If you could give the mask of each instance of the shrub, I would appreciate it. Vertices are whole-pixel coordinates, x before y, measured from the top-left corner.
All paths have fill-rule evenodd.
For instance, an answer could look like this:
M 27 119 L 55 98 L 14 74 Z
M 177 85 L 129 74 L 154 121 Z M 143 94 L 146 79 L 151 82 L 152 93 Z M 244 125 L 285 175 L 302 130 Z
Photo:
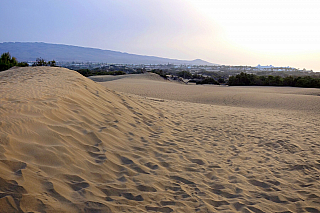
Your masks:
M 40 58 L 38 58 L 37 57 L 36 62 L 34 62 L 32 66 L 46 66 L 47 64 L 47 63 L 44 59 Z
M 214 84 L 219 85 L 221 84 L 214 79 L 210 77 L 208 77 L 206 78 L 201 81 L 197 81 L 196 84 Z
M 56 65 L 56 64 L 55 60 L 51 60 L 53 61 L 48 61 L 47 64 L 48 66 L 55 67 Z
M 56 64 L 55 60 L 50 61 L 46 62 L 45 60 L 41 58 L 37 58 L 35 64 L 34 62 L 32 66 L 52 66 L 52 67 L 56 66 Z
M 19 62 L 17 65 L 17 66 L 22 67 L 27 67 L 30 65 L 26 62 Z
M 157 69 L 150 70 L 152 71 L 150 72 L 155 73 L 166 79 L 167 79 L 167 73 L 164 71 L 160 69 L 161 70 Z

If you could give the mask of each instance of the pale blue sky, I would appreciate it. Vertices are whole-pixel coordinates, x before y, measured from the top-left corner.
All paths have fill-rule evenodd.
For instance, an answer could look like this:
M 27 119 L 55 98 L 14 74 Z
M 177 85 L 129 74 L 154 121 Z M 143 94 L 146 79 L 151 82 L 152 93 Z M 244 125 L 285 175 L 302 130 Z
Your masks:
M 235 65 L 244 65 L 271 64 L 275 66 L 290 66 L 320 71 L 320 64 L 318 60 L 320 56 L 320 0 L 195 0 L 84 0 L 80 1 L 70 0 L 2 0 L 0 8 L 0 42 L 17 41 L 43 42 L 64 44 L 99 48 L 145 55 L 150 55 L 180 59 L 193 59 L 200 58 L 215 63 Z

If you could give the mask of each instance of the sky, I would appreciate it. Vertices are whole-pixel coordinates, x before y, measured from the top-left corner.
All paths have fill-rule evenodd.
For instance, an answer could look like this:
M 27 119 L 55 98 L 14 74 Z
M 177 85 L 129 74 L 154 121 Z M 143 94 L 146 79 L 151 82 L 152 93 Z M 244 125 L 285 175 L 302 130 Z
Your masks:
M 228 65 L 244 65 L 253 66 L 262 65 L 287 66 L 316 71 L 320 71 L 320 0 L 314 0 L 80 0 L 2 0 L 0 6 L 0 42 L 44 42 L 97 48 L 143 55 L 147 55 L 178 59 L 193 60 L 199 58 L 214 63 Z

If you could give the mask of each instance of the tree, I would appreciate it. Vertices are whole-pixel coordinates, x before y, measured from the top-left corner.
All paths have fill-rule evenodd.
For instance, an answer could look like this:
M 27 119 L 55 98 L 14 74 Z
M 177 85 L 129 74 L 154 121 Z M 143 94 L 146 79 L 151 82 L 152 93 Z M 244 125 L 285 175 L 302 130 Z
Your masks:
M 190 72 L 186 71 L 180 71 L 182 72 L 178 72 L 177 75 L 177 76 L 187 79 L 191 79 L 193 76 Z
M 57 66 L 56 65 L 56 64 L 55 60 L 51 60 L 53 61 L 48 61 L 47 65 L 53 67 Z
M 294 78 L 292 76 L 288 76 L 284 78 L 283 81 L 283 86 L 294 86 Z
M 55 60 L 50 61 L 46 62 L 45 60 L 41 58 L 37 58 L 35 64 L 34 62 L 32 66 L 52 66 L 52 67 L 56 66 L 56 64 Z
M 10 53 L 8 51 L 7 53 L 3 53 L 0 58 L 0 71 L 3 71 L 8 69 L 14 66 L 17 66 L 18 63 L 15 57 L 11 57 Z
M 214 84 L 219 85 L 221 84 L 214 79 L 210 77 L 208 77 L 200 81 L 197 81 L 196 84 Z
M 218 80 L 219 83 L 222 84 L 220 83 L 225 83 L 225 80 L 224 79 L 220 77 Z
M 253 85 L 262 86 L 286 86 L 301 87 L 320 88 L 320 78 L 308 76 L 303 77 L 299 76 L 299 77 L 288 76 L 284 78 L 283 78 L 279 76 L 258 76 L 251 74 L 241 73 L 235 76 L 230 76 L 228 82 L 229 86 Z
M 32 66 L 47 66 L 47 62 L 43 59 L 41 58 L 37 58 L 35 64 L 34 62 Z

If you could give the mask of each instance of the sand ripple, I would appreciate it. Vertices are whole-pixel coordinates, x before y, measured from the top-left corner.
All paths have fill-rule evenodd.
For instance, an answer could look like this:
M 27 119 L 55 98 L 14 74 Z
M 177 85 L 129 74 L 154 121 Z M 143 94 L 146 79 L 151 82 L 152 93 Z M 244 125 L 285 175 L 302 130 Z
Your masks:
M 284 94 L 280 98 L 277 93 L 267 93 L 270 98 L 274 97 L 278 100 L 288 95 L 306 103 L 287 108 L 275 101 L 268 107 L 259 104 L 260 99 L 253 95 L 252 102 L 243 104 L 212 104 L 212 100 L 207 104 L 167 100 L 162 97 L 146 97 L 115 92 L 67 69 L 34 67 L 36 68 L 21 68 L 0 73 L 0 116 L 0 212 L 212 212 L 320 212 L 320 176 L 319 111 L 315 111 L 319 105 L 319 96 L 304 94 Z M 312 104 L 305 97 L 311 97 Z

